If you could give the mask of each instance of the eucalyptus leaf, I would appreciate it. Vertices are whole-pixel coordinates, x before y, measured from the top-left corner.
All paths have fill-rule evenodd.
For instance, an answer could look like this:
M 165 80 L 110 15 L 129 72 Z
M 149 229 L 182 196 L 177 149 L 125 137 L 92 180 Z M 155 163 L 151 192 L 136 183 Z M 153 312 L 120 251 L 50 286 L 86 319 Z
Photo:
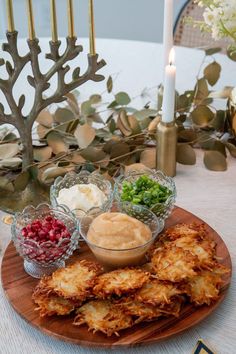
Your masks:
M 156 167 L 156 148 L 148 148 L 141 152 L 140 159 L 140 163 L 151 169 L 155 169 Z
M 205 52 L 206 56 L 210 56 L 220 52 L 222 51 L 222 48 L 220 47 L 216 47 L 212 48 L 209 48 L 205 50 Z
M 226 116 L 226 112 L 223 110 L 218 110 L 216 113 L 216 114 L 214 118 L 211 123 L 211 126 L 217 131 L 221 131 L 223 132 L 225 124 Z
M 29 182 L 30 178 L 30 175 L 28 171 L 24 171 L 20 173 L 17 177 L 14 182 L 14 188 L 16 191 L 20 191 L 24 190 L 27 186 Z
M 65 123 L 74 119 L 75 118 L 74 114 L 70 109 L 66 108 L 59 108 L 55 111 L 54 116 L 54 118 L 55 122 L 60 123 Z
M 229 46 L 227 50 L 227 55 L 231 60 L 236 61 L 236 47 L 234 46 Z
M 233 144 L 229 142 L 226 142 L 225 144 L 227 148 L 231 155 L 232 156 L 235 158 L 236 158 L 236 146 Z
M 204 76 L 210 85 L 213 86 L 216 84 L 220 77 L 221 70 L 221 66 L 218 63 L 214 61 L 214 62 L 209 64 L 204 70 Z
M 157 116 L 152 120 L 148 126 L 148 131 L 151 132 L 155 132 L 159 123 L 161 120 L 161 116 L 157 115 L 159 116 Z
M 214 114 L 208 106 L 200 105 L 199 104 L 191 113 L 191 117 L 194 123 L 195 124 L 199 126 L 204 127 L 208 125 L 208 123 L 212 121 L 215 115 Z
M 115 120 L 112 118 L 111 119 L 108 123 L 108 127 L 111 133 L 113 134 L 115 131 L 117 127 Z
M 33 152 L 34 154 L 34 160 L 41 162 L 46 161 L 51 158 L 52 152 L 52 148 L 49 146 L 45 146 L 47 147 L 38 148 L 34 148 Z
M 223 171 L 227 170 L 227 164 L 225 156 L 221 153 L 217 151 L 205 151 L 204 156 L 204 163 L 207 169 L 211 170 L 212 171 Z
M 127 117 L 129 125 L 132 131 L 132 133 L 133 135 L 141 133 L 141 129 L 139 123 L 134 115 L 128 115 L 128 117 Z
M 125 110 L 121 110 L 118 117 L 117 124 L 117 128 L 120 129 L 120 130 L 124 136 L 130 136 L 132 134 L 132 130 L 130 126 L 128 121 L 128 117 L 126 112 Z
M 90 96 L 89 100 L 91 103 L 92 104 L 96 104 L 101 102 L 102 98 L 103 97 L 99 94 L 94 94 Z
M 110 155 L 111 159 L 116 158 L 120 156 L 125 155 L 130 152 L 130 148 L 128 144 L 121 142 L 120 143 L 116 143 L 112 145 Z
M 196 155 L 195 151 L 192 147 L 191 145 L 185 144 L 178 144 L 177 147 L 177 162 L 186 165 L 194 165 L 196 162 Z
M 109 93 L 111 93 L 113 89 L 113 80 L 111 76 L 109 76 L 107 82 L 106 81 L 107 91 Z
M 51 128 L 52 125 L 54 121 L 53 116 L 48 110 L 45 109 L 41 111 L 38 116 L 36 120 L 39 124 L 43 125 L 44 127 Z
M 37 132 L 39 139 L 44 139 L 46 136 L 51 130 L 51 128 L 48 128 L 43 125 L 39 124 L 36 129 L 37 129 Z
M 74 80 L 78 80 L 80 77 L 80 68 L 78 67 L 76 68 L 75 68 L 72 74 L 73 81 Z
M 86 161 L 95 162 L 100 161 L 106 158 L 107 154 L 102 150 L 96 147 L 90 146 L 88 147 L 82 151 L 81 150 L 81 155 Z
M 126 92 L 120 92 L 115 95 L 115 99 L 118 104 L 118 105 L 125 106 L 123 105 L 128 105 L 131 101 L 130 97 L 129 96 Z
M 11 181 L 9 181 L 9 179 L 3 176 L 0 176 L 0 189 L 10 192 L 14 192 L 14 187 Z
M 115 100 L 111 102 L 107 107 L 107 108 L 111 109 L 117 107 L 118 105 L 117 101 Z
M 22 159 L 18 157 L 12 157 L 10 158 L 6 158 L 2 160 L 0 160 L 0 168 L 5 168 L 14 169 L 19 167 L 22 163 Z
M 53 131 L 47 135 L 47 140 L 48 146 L 52 148 L 52 151 L 55 155 L 62 152 L 68 152 L 68 147 L 65 143 L 62 136 L 59 132 Z
M 196 85 L 195 88 L 195 102 L 200 102 L 206 98 L 207 97 L 208 97 L 209 92 L 207 82 L 208 81 L 204 78 L 202 78 L 198 80 Z
M 11 158 L 17 155 L 19 152 L 20 151 L 19 146 L 18 144 L 11 143 L 8 143 L 4 144 L 0 144 L 0 160 L 2 159 L 6 159 Z
M 54 167 L 50 167 L 43 171 L 42 175 L 41 176 L 41 180 L 45 183 L 52 183 L 56 177 L 66 175 L 64 174 L 68 171 L 64 168 L 62 167 L 58 167 L 56 166 Z
M 150 171 L 150 169 L 148 167 L 141 163 L 136 163 L 126 166 L 125 167 L 125 175 L 126 175 L 131 172 L 134 171 L 138 171 L 136 172 L 143 171 Z
M 74 133 L 75 138 L 76 137 L 78 144 L 80 148 L 87 148 L 93 141 L 96 135 L 96 131 L 94 128 L 87 124 L 83 124 L 85 125 L 79 125 L 76 129 Z
M 90 100 L 86 100 L 88 101 L 84 101 L 81 106 L 81 112 L 84 116 L 88 116 L 93 115 L 96 111 L 96 110 L 93 106 L 92 108 L 92 104 Z
M 178 141 L 181 142 L 193 143 L 194 142 L 197 140 L 197 134 L 195 130 L 191 129 L 183 129 L 178 132 Z
M 146 118 L 152 117 L 154 118 L 157 114 L 158 113 L 157 110 L 149 109 L 144 109 L 134 112 L 134 116 L 139 120 L 142 120 Z

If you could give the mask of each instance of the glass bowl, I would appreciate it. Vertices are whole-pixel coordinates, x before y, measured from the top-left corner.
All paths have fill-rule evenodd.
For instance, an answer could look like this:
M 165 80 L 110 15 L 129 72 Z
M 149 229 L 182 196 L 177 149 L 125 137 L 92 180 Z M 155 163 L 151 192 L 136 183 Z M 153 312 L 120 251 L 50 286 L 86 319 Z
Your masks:
M 166 187 L 171 191 L 171 194 L 164 203 L 155 203 L 152 207 L 148 208 L 159 217 L 163 218 L 164 221 L 170 214 L 174 206 L 176 198 L 176 189 L 175 184 L 173 178 L 169 177 L 165 175 L 160 171 L 152 170 L 146 170 L 144 171 L 131 171 L 126 175 L 122 175 L 116 179 L 114 190 L 114 199 L 120 202 L 122 202 L 121 196 L 122 192 L 122 186 L 124 182 L 134 182 L 140 177 L 144 175 L 148 175 L 148 177 L 154 180 L 160 184 Z
M 103 204 L 99 207 L 105 211 L 109 209 L 112 203 L 113 199 L 113 189 L 111 183 L 107 180 L 101 175 L 97 173 L 90 173 L 87 171 L 82 171 L 77 174 L 75 172 L 71 172 L 67 173 L 64 177 L 57 177 L 50 189 L 50 199 L 51 203 L 54 207 L 59 205 L 57 199 L 60 190 L 64 188 L 69 188 L 77 184 L 88 184 L 90 183 L 95 185 L 105 194 L 107 198 Z M 70 209 L 77 217 L 81 217 L 87 213 L 80 209 Z M 69 208 L 71 206 L 66 206 Z
M 85 216 L 80 220 L 80 233 L 83 238 L 97 259 L 99 261 L 108 268 L 117 268 L 122 267 L 142 264 L 145 259 L 145 255 L 155 240 L 157 236 L 162 230 L 164 226 L 163 220 L 158 218 L 155 214 L 148 209 L 142 206 L 134 205 L 130 203 L 114 203 L 112 208 L 109 212 L 120 212 L 128 215 L 132 217 L 137 219 L 142 222 L 150 228 L 152 235 L 151 239 L 142 245 L 137 247 L 123 249 L 116 249 L 100 247 L 93 243 L 88 240 L 87 236 L 89 228 L 94 219 L 105 212 L 99 208 L 94 208 Z
M 78 245 L 79 237 L 78 222 L 74 216 L 69 210 L 61 206 L 54 208 L 47 204 L 41 204 L 36 207 L 28 206 L 21 212 L 15 214 L 11 229 L 13 241 L 17 251 L 24 260 L 24 268 L 27 273 L 33 277 L 40 278 L 44 275 L 48 275 L 58 268 L 65 266 L 65 260 L 69 258 L 77 247 Z M 35 232 L 34 225 L 32 228 L 32 222 L 39 220 L 41 223 L 47 217 L 52 217 L 65 225 L 67 230 L 70 234 L 70 237 L 63 235 L 58 241 L 52 240 L 38 242 L 40 241 L 33 239 L 34 235 L 29 237 L 29 232 Z M 23 236 L 23 229 L 27 231 L 27 236 Z

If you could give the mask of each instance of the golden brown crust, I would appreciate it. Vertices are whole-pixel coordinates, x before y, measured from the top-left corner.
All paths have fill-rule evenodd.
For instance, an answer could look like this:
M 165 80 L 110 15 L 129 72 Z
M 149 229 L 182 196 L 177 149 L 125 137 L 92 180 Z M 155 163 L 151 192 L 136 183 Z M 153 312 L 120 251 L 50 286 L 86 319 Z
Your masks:
M 96 278 L 101 271 L 102 270 L 101 266 L 96 263 L 83 260 L 71 265 L 65 268 L 61 268 L 57 270 L 50 276 L 43 279 L 40 283 L 38 289 L 41 289 L 42 292 L 50 294 L 52 293 L 65 298 L 66 299 L 70 299 L 83 302 L 92 293 L 92 289 L 95 283 Z
M 195 270 L 198 264 L 198 260 L 197 256 L 192 255 L 190 252 L 178 247 L 170 245 L 159 249 L 155 252 L 151 260 L 152 265 L 158 279 L 163 280 L 174 282 L 180 282 L 189 278 L 197 274 Z
M 50 316 L 55 315 L 59 315 L 61 316 L 70 314 L 74 309 L 75 309 L 76 305 L 75 303 L 67 299 L 65 299 L 56 295 L 52 295 L 46 296 L 38 292 L 33 294 L 33 298 L 34 302 L 39 306 L 34 310 L 39 311 L 40 317 Z
M 107 298 L 113 295 L 121 296 L 123 294 L 132 292 L 139 288 L 149 280 L 150 274 L 140 269 L 130 268 L 121 269 L 115 270 L 111 272 L 100 275 L 97 279 L 96 285 L 94 286 L 93 291 L 94 295 L 100 298 Z
M 184 293 L 174 284 L 169 282 L 165 282 L 154 279 L 153 279 L 151 280 L 150 280 L 140 289 L 134 294 L 134 300 L 145 303 L 150 304 L 154 306 L 163 306 L 167 304 L 170 304 L 175 296 Z
M 130 327 L 133 325 L 132 317 L 122 312 L 115 304 L 108 300 L 96 300 L 88 302 L 77 310 L 77 315 L 74 320 L 73 324 L 79 326 L 83 324 L 87 324 L 90 330 L 94 332 L 100 331 L 104 333 L 108 336 L 110 336 L 113 334 L 119 336 L 119 331 Z

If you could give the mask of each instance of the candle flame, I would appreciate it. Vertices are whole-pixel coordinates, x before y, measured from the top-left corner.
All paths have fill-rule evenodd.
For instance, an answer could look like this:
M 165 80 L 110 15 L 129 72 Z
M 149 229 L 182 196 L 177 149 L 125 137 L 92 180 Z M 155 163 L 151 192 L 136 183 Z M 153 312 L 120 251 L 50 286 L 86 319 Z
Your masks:
M 175 59 L 175 53 L 174 48 L 172 48 L 169 55 L 169 65 L 174 65 Z

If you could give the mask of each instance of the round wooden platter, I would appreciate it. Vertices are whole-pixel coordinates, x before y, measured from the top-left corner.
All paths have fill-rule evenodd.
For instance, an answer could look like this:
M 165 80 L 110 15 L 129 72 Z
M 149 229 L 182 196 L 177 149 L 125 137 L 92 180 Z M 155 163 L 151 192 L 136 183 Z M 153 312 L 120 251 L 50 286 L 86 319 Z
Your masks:
M 2 286 L 9 301 L 17 313 L 30 324 L 45 333 L 59 339 L 81 345 L 103 347 L 121 347 L 152 343 L 164 340 L 185 330 L 195 325 L 208 316 L 217 308 L 224 298 L 228 287 L 230 283 L 231 274 L 225 276 L 219 299 L 210 306 L 195 307 L 189 304 L 185 305 L 179 318 L 165 318 L 146 323 L 141 323 L 129 329 L 121 331 L 120 337 L 113 336 L 109 337 L 103 334 L 98 332 L 94 334 L 88 331 L 86 326 L 77 327 L 72 325 L 74 315 L 71 315 L 62 317 L 54 316 L 42 319 L 39 317 L 31 298 L 32 292 L 38 281 L 26 274 L 23 268 L 23 259 L 16 253 L 14 245 L 10 243 L 4 255 L 2 265 Z M 179 223 L 204 223 L 210 238 L 216 241 L 217 245 L 217 255 L 221 260 L 220 262 L 232 270 L 231 259 L 226 246 L 220 236 L 208 225 L 192 214 L 176 206 L 166 223 L 166 228 Z M 95 259 L 85 244 L 81 244 L 81 249 L 69 260 L 72 262 L 76 259 Z

